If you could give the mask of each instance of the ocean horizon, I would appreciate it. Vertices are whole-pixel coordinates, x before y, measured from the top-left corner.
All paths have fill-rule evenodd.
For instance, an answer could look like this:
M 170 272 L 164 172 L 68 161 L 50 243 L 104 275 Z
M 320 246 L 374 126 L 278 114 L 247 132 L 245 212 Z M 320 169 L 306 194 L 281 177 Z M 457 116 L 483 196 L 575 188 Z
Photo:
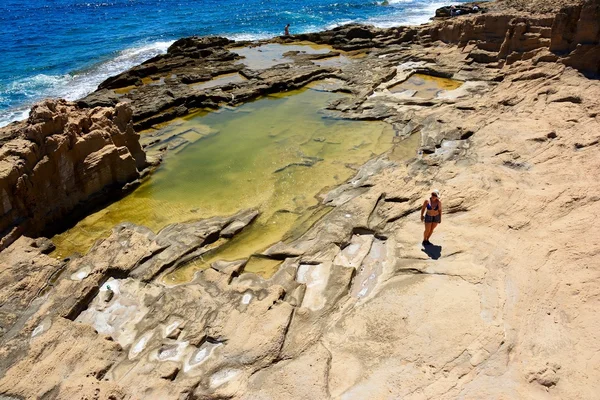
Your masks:
M 435 9 L 450 3 L 437 0 L 342 1 L 308 0 L 301 2 L 292 1 L 234 0 L 227 1 L 205 0 L 184 2 L 179 0 L 4 0 L 0 6 L 0 22 L 4 28 L 0 33 L 0 50 L 3 55 L 0 65 L 0 127 L 27 117 L 29 109 L 34 103 L 45 98 L 62 98 L 74 100 L 93 92 L 102 81 L 165 51 L 178 38 L 196 35 L 219 35 L 235 40 L 256 40 L 281 35 L 286 24 L 291 23 L 290 34 L 319 31 L 350 23 L 363 23 L 383 27 L 420 24 L 428 21 L 435 13 Z

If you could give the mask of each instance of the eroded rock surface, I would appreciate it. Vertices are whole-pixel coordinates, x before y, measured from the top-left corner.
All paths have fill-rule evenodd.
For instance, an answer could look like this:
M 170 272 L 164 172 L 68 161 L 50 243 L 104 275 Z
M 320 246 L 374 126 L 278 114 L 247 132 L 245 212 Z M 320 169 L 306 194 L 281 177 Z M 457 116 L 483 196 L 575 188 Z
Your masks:
M 594 399 L 600 391 L 598 328 L 600 244 L 593 218 L 600 210 L 596 172 L 599 168 L 600 82 L 587 76 L 597 68 L 598 31 L 597 0 L 542 9 L 548 14 L 500 10 L 502 4 L 517 7 L 519 1 L 506 1 L 482 15 L 453 18 L 420 27 L 380 30 L 355 25 L 284 40 L 310 40 L 343 50 L 364 49 L 365 56 L 326 72 L 337 77 L 335 89 L 353 94 L 328 106 L 331 114 L 356 119 L 382 119 L 393 125 L 399 142 L 395 149 L 358 167 L 355 177 L 319 197 L 332 210 L 294 240 L 277 243 L 256 256 L 282 262 L 278 270 L 269 280 L 243 270 L 247 260 L 218 260 L 186 284 L 172 286 L 162 280 L 163 274 L 228 242 L 257 216 L 251 209 L 232 216 L 169 226 L 157 234 L 129 223 L 116 227 L 111 237 L 100 242 L 86 255 L 61 262 L 46 257 L 48 243 L 22 238 L 0 254 L 0 261 L 7 265 L 0 290 L 3 336 L 0 349 L 0 393 L 23 398 L 204 399 L 390 399 L 520 398 Z M 294 63 L 246 73 L 250 82 L 218 88 L 224 97 L 242 90 L 254 97 L 262 79 L 272 79 L 264 91 L 277 90 L 274 82 L 321 69 L 303 55 Z M 233 45 L 220 39 L 188 39 L 181 42 L 167 55 L 137 68 L 142 71 L 156 63 L 187 63 L 187 58 L 234 57 L 214 48 Z M 416 73 L 461 80 L 462 86 L 425 99 L 389 90 Z M 433 187 L 441 187 L 444 216 L 432 239 L 434 246 L 421 247 L 420 205 Z M 407 162 L 397 155 L 404 137 L 420 136 L 420 154 Z M 124 79 L 144 78 L 141 71 L 113 79 L 86 103 Z M 28 276 L 21 287 L 6 277 L 18 272 Z M 17 301 L 13 296 L 24 289 L 28 294 Z M 292 85 L 301 85 L 313 78 L 301 78 Z M 129 100 L 140 105 L 132 89 Z
M 80 109 L 72 103 L 60 100 L 49 100 L 33 107 L 27 121 L 12 124 L 0 130 L 0 250 L 25 233 L 36 236 L 50 225 L 68 216 L 76 207 L 100 198 L 112 189 L 120 188 L 138 178 L 141 170 L 146 166 L 145 154 L 141 148 L 131 121 L 132 113 L 128 105 L 120 104 L 113 108 Z
M 220 293 L 216 282 L 209 282 L 203 292 L 199 287 L 188 289 L 177 287 L 170 289 L 143 282 L 176 265 L 187 257 L 197 257 L 227 242 L 232 235 L 220 236 L 230 225 L 249 224 L 258 215 L 255 210 L 246 210 L 230 217 L 220 217 L 170 226 L 155 234 L 146 228 L 128 224 L 117 226 L 110 237 L 97 243 L 87 255 L 66 260 L 66 265 L 43 254 L 47 250 L 41 242 L 22 237 L 1 253 L 4 264 L 21 273 L 27 273 L 26 278 L 15 284 L 3 286 L 2 326 L 0 370 L 4 376 L 0 381 L 0 391 L 28 398 L 35 398 L 51 392 L 65 399 L 78 382 L 92 390 L 109 388 L 108 397 L 116 385 L 99 383 L 110 369 L 137 336 L 147 335 L 138 325 L 146 314 L 159 319 L 147 322 L 153 329 L 155 324 L 164 320 L 158 314 L 171 315 L 182 324 L 189 323 L 193 318 L 180 310 L 181 304 L 164 299 L 172 294 L 191 302 L 207 293 Z M 42 379 L 40 371 L 58 362 L 69 362 L 69 367 L 54 369 L 54 378 Z M 207 303 L 208 310 L 203 313 L 197 309 L 197 304 L 188 308 L 190 312 L 210 316 L 220 308 L 218 303 L 211 306 Z M 220 273 L 212 270 L 225 286 L 237 270 L 233 268 Z M 68 335 L 83 336 L 74 343 L 55 343 L 68 330 Z M 203 325 L 194 330 L 198 345 L 203 343 Z M 29 355 L 7 373 L 8 368 L 25 352 Z M 90 334 L 95 335 L 96 347 L 86 339 Z M 81 326 L 82 321 L 94 326 L 96 331 Z M 60 276 L 49 282 L 49 275 L 59 272 Z M 7 281 L 11 270 L 6 270 L 1 278 Z M 162 309 L 163 304 L 173 308 L 171 312 Z M 18 293 L 27 285 L 26 296 Z M 28 384 L 35 374 L 36 385 Z M 80 352 L 86 352 L 86 357 L 76 357 Z M 142 280 L 125 279 L 128 275 Z M 128 354 L 136 354 L 135 346 Z M 89 304 L 96 297 L 97 305 Z M 158 302 L 159 306 L 153 308 L 153 302 Z

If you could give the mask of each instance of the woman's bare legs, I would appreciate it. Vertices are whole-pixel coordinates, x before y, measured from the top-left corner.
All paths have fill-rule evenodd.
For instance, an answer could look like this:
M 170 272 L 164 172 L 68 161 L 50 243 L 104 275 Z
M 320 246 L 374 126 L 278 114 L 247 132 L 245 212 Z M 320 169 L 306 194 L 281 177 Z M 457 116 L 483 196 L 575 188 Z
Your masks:
M 438 223 L 430 223 L 432 224 L 426 224 L 426 226 L 429 226 L 428 230 L 426 227 L 426 231 L 425 240 L 428 242 L 435 228 L 437 227 Z
M 429 236 L 431 236 L 431 234 L 432 228 L 431 228 L 433 224 L 431 223 L 425 223 L 424 237 L 423 241 L 427 241 Z

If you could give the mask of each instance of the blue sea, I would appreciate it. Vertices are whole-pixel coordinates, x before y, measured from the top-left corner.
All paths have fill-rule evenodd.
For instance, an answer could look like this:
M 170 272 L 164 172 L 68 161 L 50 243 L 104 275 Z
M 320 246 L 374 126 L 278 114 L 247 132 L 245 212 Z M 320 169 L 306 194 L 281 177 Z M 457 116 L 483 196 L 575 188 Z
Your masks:
M 48 97 L 58 97 L 73 100 L 92 92 L 101 81 L 165 51 L 178 38 L 194 35 L 220 35 L 239 40 L 265 38 L 282 34 L 285 24 L 291 23 L 290 33 L 301 33 L 320 30 L 351 22 L 367 23 L 382 27 L 424 23 L 433 15 L 436 8 L 449 3 L 442 0 L 390 0 L 386 2 L 362 0 L 148 0 L 0 0 L 0 126 L 26 117 L 30 106 L 35 102 Z

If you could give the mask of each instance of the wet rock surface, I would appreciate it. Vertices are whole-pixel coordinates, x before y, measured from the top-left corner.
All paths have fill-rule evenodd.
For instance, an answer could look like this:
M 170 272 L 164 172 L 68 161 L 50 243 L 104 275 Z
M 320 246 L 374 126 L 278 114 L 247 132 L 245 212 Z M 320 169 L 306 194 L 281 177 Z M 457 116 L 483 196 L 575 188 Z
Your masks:
M 289 87 L 328 75 L 337 77 L 335 88 L 353 94 L 330 105 L 327 113 L 354 119 L 382 119 L 393 125 L 398 141 L 419 134 L 421 153 L 406 163 L 395 158 L 395 149 L 358 167 L 352 180 L 319 196 L 332 210 L 295 239 L 278 243 L 253 257 L 281 262 L 278 270 L 269 280 L 243 270 L 249 259 L 216 261 L 188 283 L 171 287 L 161 280 L 163 274 L 228 242 L 253 221 L 257 213 L 249 209 L 233 216 L 172 225 L 155 234 L 143 227 L 123 223 L 85 255 L 58 262 L 48 257 L 48 242 L 21 238 L 0 254 L 1 274 L 0 393 L 20 398 L 207 399 L 257 399 L 516 398 L 593 399 L 600 390 L 598 327 L 598 228 L 589 220 L 600 211 L 597 181 L 600 83 L 586 76 L 597 71 L 598 27 L 587 16 L 597 15 L 598 1 L 573 4 L 553 14 L 532 14 L 491 8 L 487 14 L 454 18 L 419 27 L 380 30 L 356 25 L 277 41 L 309 40 L 345 51 L 364 48 L 365 56 L 334 70 L 308 64 L 312 56 L 302 55 L 296 61 L 257 71 L 238 70 L 249 80 L 216 89 L 212 101 L 234 104 L 239 93 L 243 99 Z M 224 39 L 192 39 L 179 40 L 168 53 L 114 79 L 81 103 L 91 102 L 118 86 L 216 58 L 220 64 L 240 65 Z M 461 86 L 426 99 L 388 90 L 416 73 L 464 81 Z M 427 247 L 420 247 L 422 228 L 418 212 L 432 187 L 441 187 L 444 218 Z M 123 96 L 133 103 L 133 119 L 142 125 L 156 114 L 136 90 L 155 94 L 187 84 L 164 79 L 164 89 L 145 84 Z M 15 274 L 25 277 L 18 284 L 9 278 Z

